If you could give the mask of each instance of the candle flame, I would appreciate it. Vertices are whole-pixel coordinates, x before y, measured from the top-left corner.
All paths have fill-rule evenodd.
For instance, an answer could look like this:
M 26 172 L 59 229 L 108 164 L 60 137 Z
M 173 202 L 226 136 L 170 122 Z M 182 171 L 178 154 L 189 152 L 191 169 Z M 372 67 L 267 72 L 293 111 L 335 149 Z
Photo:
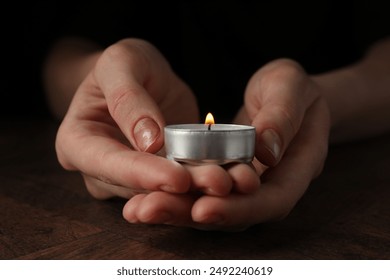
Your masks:
M 214 118 L 212 114 L 210 113 L 208 113 L 205 120 L 205 124 L 210 124 L 208 125 L 215 124 Z

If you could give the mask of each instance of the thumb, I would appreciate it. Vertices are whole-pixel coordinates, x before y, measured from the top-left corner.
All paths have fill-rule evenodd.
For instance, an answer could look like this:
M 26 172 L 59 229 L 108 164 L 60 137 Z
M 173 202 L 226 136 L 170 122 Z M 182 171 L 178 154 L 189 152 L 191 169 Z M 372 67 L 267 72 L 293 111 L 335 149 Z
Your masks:
M 156 102 L 152 96 L 147 90 L 146 84 L 151 83 L 151 79 L 155 79 L 157 75 L 161 75 L 160 72 L 153 71 L 157 62 L 151 62 L 149 56 L 144 54 L 140 49 L 149 47 L 146 44 L 137 42 L 131 44 L 127 42 L 121 42 L 106 49 L 98 61 L 93 74 L 96 83 L 103 94 L 110 114 L 120 129 L 136 150 L 154 153 L 158 152 L 163 146 L 163 135 L 164 119 Z
M 165 124 L 164 119 L 156 103 L 144 87 L 143 87 L 134 79 L 118 72 L 117 79 L 108 80 L 110 79 L 100 80 L 99 87 L 105 98 L 105 104 L 101 106 L 107 107 L 110 114 L 113 119 L 122 132 L 136 150 L 145 152 L 154 153 L 158 152 L 163 147 L 163 128 Z M 127 76 L 122 79 L 118 76 Z
M 263 163 L 269 166 L 275 166 L 279 162 L 290 143 L 293 139 L 300 128 L 307 109 L 311 106 L 316 99 L 318 95 L 303 69 L 296 63 L 290 60 L 283 59 L 270 63 L 255 73 L 249 83 L 246 91 L 245 102 L 249 117 L 252 121 L 252 125 L 256 127 L 256 157 Z
M 132 84 L 119 89 L 107 90 L 105 94 L 109 111 L 111 115 L 126 137 L 130 142 L 135 150 L 146 152 L 155 153 L 159 151 L 163 145 L 163 133 L 164 121 L 161 113 L 156 103 L 143 87 L 136 84 Z

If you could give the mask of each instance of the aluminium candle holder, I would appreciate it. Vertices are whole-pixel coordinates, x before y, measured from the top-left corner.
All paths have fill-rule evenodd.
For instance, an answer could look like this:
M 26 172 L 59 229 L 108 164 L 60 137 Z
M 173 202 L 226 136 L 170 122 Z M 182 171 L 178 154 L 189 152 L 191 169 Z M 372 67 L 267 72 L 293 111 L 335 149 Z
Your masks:
M 248 163 L 252 161 L 254 157 L 255 145 L 255 128 L 251 126 L 231 124 L 180 124 L 176 125 L 167 125 L 164 130 L 166 157 L 171 160 L 195 165 L 214 164 L 221 165 L 236 162 Z

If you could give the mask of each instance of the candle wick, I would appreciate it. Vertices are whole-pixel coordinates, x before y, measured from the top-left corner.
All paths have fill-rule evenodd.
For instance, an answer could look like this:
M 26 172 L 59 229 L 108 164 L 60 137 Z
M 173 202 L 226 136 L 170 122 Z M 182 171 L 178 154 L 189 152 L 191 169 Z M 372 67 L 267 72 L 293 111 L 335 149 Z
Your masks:
M 211 124 L 208 125 L 208 130 L 211 130 Z

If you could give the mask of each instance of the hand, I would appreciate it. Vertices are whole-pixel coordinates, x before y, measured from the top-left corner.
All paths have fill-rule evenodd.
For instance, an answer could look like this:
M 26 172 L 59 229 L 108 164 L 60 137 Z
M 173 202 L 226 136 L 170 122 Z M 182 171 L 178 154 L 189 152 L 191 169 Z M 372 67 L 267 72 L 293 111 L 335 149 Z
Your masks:
M 229 209 L 233 207 L 234 197 L 249 197 L 256 192 L 260 185 L 260 179 L 252 165 L 244 164 L 231 164 L 226 166 L 210 165 L 198 166 L 184 165 L 191 175 L 191 187 L 190 191 L 184 194 L 175 194 L 161 191 L 157 191 L 146 194 L 138 194 L 131 198 L 126 204 L 123 210 L 123 215 L 125 219 L 132 223 L 166 224 L 191 227 L 208 230 L 235 230 L 244 228 L 248 226 L 246 219 L 240 220 L 236 217 L 238 213 L 232 213 Z
M 249 225 L 269 221 L 282 219 L 287 216 L 307 189 L 311 182 L 322 170 L 327 154 L 330 125 L 330 119 L 328 107 L 320 91 L 320 87 L 314 82 L 296 62 L 285 59 L 281 59 L 272 62 L 263 67 L 253 75 L 246 89 L 245 104 L 237 117 L 237 122 L 250 123 L 256 127 L 256 158 L 255 165 L 261 178 L 262 184 L 253 195 L 233 195 L 217 199 L 208 197 L 204 199 L 204 204 L 220 204 L 214 210 L 224 214 L 225 221 L 222 225 L 232 225 L 242 223 Z
M 173 219 L 169 222 L 175 224 L 193 224 L 191 217 L 192 204 L 201 192 L 211 195 L 227 195 L 233 187 L 239 192 L 252 192 L 258 184 L 259 180 L 254 170 L 247 165 L 236 165 L 226 170 L 218 166 L 198 167 L 184 166 L 154 154 L 159 152 L 163 145 L 162 129 L 166 123 L 191 123 L 198 122 L 198 114 L 195 99 L 187 86 L 173 73 L 168 64 L 158 51 L 147 42 L 132 39 L 121 41 L 105 50 L 100 56 L 95 66 L 78 88 L 65 117 L 59 128 L 56 141 L 56 149 L 58 158 L 63 167 L 70 170 L 76 170 L 82 173 L 88 190 L 95 198 L 102 199 L 118 196 L 131 199 L 124 209 L 124 215 L 129 221 L 136 222 L 129 216 L 136 215 L 141 218 L 136 221 L 148 223 L 160 223 L 166 221 L 168 212 L 161 208 L 167 207 Z M 142 198 L 147 198 L 141 207 L 136 204 Z
M 204 191 L 202 195 L 188 194 L 173 194 L 161 192 L 136 195 L 124 206 L 124 217 L 131 222 L 164 223 L 189 226 L 206 229 L 241 230 L 258 223 L 281 219 L 288 215 L 314 178 L 321 172 L 327 154 L 329 127 L 329 115 L 327 106 L 321 95 L 317 86 L 297 63 L 289 60 L 278 60 L 267 65 L 254 74 L 247 87 L 244 106 L 235 120 L 239 123 L 250 123 L 256 127 L 257 138 L 256 149 L 256 158 L 253 162 L 253 167 L 242 164 L 234 165 L 223 168 L 219 166 L 187 167 L 192 173 L 192 185 Z
M 93 68 L 78 88 L 67 113 L 58 131 L 56 142 L 56 149 L 59 161 L 66 169 L 80 171 L 83 175 L 88 190 L 95 198 L 104 199 L 114 196 L 130 197 L 137 193 L 161 190 L 177 193 L 187 192 L 190 187 L 190 176 L 187 170 L 179 164 L 154 154 L 163 147 L 163 128 L 166 123 L 198 122 L 198 111 L 194 96 L 188 87 L 177 77 L 161 54 L 150 44 L 144 41 L 135 39 L 125 39 L 109 47 L 101 54 Z

